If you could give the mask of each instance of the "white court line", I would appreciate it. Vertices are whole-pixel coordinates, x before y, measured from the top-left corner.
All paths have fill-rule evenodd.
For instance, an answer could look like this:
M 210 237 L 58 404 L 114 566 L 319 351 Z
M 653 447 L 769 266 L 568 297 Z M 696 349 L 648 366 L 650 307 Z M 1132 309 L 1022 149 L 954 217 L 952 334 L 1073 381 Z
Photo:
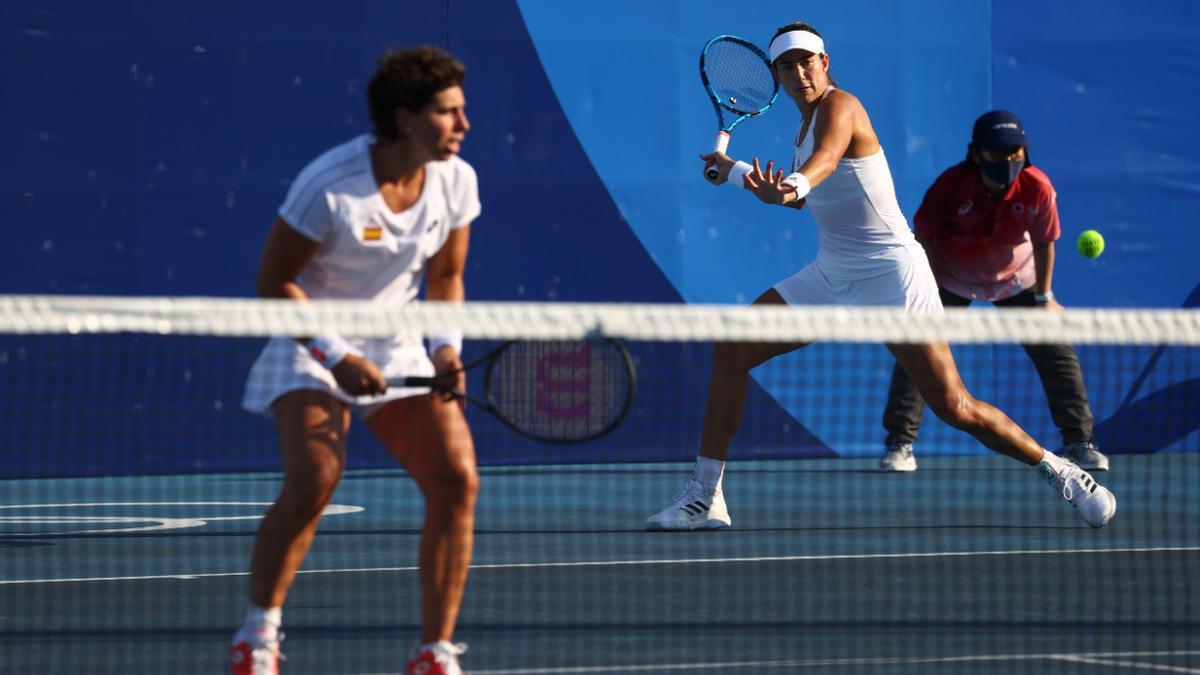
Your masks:
M 1116 668 L 1181 673 L 1200 674 L 1200 668 L 1192 668 L 1136 661 L 1116 660 L 1109 658 L 1095 658 L 1099 656 L 1109 656 L 1101 654 L 1091 654 L 1089 655 L 1065 655 L 1052 658 L 1059 660 L 1105 666 Z M 1151 654 L 1139 654 L 1135 653 L 1127 656 L 1145 656 Z M 1186 654 L 1191 652 L 1183 652 Z
M 730 662 L 709 662 L 678 664 L 634 664 L 622 665 L 490 670 L 471 670 L 472 675 L 547 675 L 553 673 L 581 673 L 678 671 L 780 668 L 820 668 L 883 665 L 902 665 L 1053 660 L 1074 660 L 1101 665 L 1111 665 L 1101 659 L 1124 657 L 1169 657 L 1197 655 L 1200 651 L 1149 651 L 1145 652 L 1105 652 L 1082 654 L 1052 653 L 1039 654 L 983 655 L 939 657 L 894 657 L 784 660 Z M 1180 668 L 1135 662 L 1112 662 L 1111 666 L 1119 663 L 1124 667 L 1133 666 L 1154 669 L 1168 669 L 1174 672 L 1196 673 L 1200 670 Z
M 0 524 L 42 524 L 119 523 L 144 523 L 151 522 L 155 524 L 132 527 L 13 533 L 5 536 L 29 538 L 49 536 L 92 534 L 110 534 L 157 531 L 201 527 L 212 521 L 252 520 L 262 518 L 264 513 L 233 516 L 207 516 L 191 518 L 176 518 L 132 515 L 126 516 L 99 516 L 51 515 L 11 516 L 0 514 Z M 272 502 L 198 501 L 157 501 L 153 502 L 90 502 L 0 505 L 0 513 L 19 509 L 34 510 L 71 508 L 157 507 L 164 506 L 253 506 L 270 507 Z M 355 505 L 330 504 L 323 510 L 323 515 L 341 515 L 365 511 L 364 507 Z
M 663 559 L 602 561 L 478 564 L 470 566 L 471 570 L 533 569 L 601 567 L 729 563 L 790 562 L 850 560 L 949 558 L 1011 556 L 1134 553 L 1167 553 L 1200 551 L 1200 546 L 1166 547 L 1087 549 L 1013 550 L 1005 551 L 951 551 L 910 553 L 813 555 L 719 558 Z M 161 575 L 56 578 L 0 580 L 0 585 L 66 583 L 116 581 L 173 580 L 239 576 L 248 576 L 248 571 L 207 573 L 182 573 Z M 406 572 L 419 570 L 415 565 L 397 567 L 341 568 L 310 570 L 300 570 L 297 574 L 323 574 L 377 572 Z

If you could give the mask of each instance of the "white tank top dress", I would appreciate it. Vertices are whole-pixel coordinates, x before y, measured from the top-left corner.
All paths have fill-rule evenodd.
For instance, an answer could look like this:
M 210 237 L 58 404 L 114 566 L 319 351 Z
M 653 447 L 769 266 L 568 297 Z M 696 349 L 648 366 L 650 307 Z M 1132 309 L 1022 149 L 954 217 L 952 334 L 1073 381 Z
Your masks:
M 795 274 L 775 284 L 774 288 L 789 305 L 854 305 L 901 306 L 913 312 L 942 312 L 935 280 L 923 249 L 916 240 L 899 206 L 887 160 L 882 149 L 875 154 L 860 158 L 842 158 L 832 174 L 811 190 L 806 205 L 818 227 L 819 249 L 816 259 Z M 798 171 L 813 154 L 817 111 L 805 134 L 796 144 L 792 171 Z

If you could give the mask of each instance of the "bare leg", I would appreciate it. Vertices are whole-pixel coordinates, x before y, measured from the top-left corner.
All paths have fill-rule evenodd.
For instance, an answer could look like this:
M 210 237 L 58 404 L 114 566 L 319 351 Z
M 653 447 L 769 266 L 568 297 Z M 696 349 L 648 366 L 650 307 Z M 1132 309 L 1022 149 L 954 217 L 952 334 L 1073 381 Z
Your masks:
M 951 426 L 969 433 L 989 448 L 1032 466 L 1041 462 L 1044 454 L 1042 447 L 1000 410 L 971 396 L 963 384 L 948 344 L 944 342 L 918 345 L 906 344 L 889 344 L 888 348 L 918 387 L 923 397 L 938 417 Z
M 749 381 L 749 371 L 770 359 L 806 346 L 806 343 L 717 343 L 714 349 L 713 366 L 709 384 L 702 431 L 700 456 L 723 461 L 727 459 L 732 439 L 742 424 Z M 752 304 L 759 305 L 787 304 L 776 290 L 768 289 Z
M 279 496 L 262 520 L 256 536 L 251 565 L 250 598 L 253 604 L 265 608 L 282 606 L 289 588 L 312 543 L 321 515 L 341 477 L 345 462 L 345 440 L 350 420 L 348 408 L 335 398 L 318 391 L 303 390 L 287 394 L 274 404 L 273 411 L 284 468 L 284 484 Z
M 479 486 L 473 441 L 459 404 L 427 395 L 392 401 L 370 417 L 366 423 L 372 432 L 414 479 L 425 497 L 426 509 L 419 554 L 422 601 L 422 643 L 451 639 L 465 589 L 473 547 L 474 508 Z

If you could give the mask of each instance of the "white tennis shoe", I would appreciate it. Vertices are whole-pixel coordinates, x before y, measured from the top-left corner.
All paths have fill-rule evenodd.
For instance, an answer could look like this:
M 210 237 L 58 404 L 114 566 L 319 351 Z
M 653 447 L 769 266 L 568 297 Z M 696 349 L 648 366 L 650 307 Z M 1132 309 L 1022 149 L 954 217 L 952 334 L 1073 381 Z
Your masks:
M 649 517 L 645 522 L 645 530 L 650 531 L 688 531 L 700 529 L 716 529 L 731 526 L 731 521 L 721 489 L 711 492 L 700 483 L 690 479 L 684 489 L 674 497 L 674 503 L 669 507 Z
M 1067 461 L 1067 466 L 1060 472 L 1056 474 L 1048 464 L 1044 462 L 1038 467 L 1042 474 L 1061 495 L 1077 509 L 1084 520 L 1094 528 L 1102 527 L 1114 517 L 1117 510 L 1117 501 L 1112 492 L 1097 483 L 1091 475 L 1073 463 Z
M 912 472 L 917 470 L 917 464 L 913 452 L 913 444 L 908 442 L 893 442 L 887 446 L 885 454 L 881 459 L 879 466 L 881 472 Z

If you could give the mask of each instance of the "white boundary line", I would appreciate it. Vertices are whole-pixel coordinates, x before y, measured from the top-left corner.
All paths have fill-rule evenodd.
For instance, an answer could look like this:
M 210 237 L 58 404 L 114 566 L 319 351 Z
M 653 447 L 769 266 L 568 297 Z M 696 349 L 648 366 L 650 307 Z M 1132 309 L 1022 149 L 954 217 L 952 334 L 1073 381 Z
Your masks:
M 1178 655 L 1193 654 L 1197 652 L 1176 652 L 1167 654 L 1145 653 L 1112 654 L 1061 655 L 1052 658 L 1065 661 L 1105 666 L 1116 668 L 1168 672 L 1200 674 L 1200 668 L 1193 668 L 1135 661 L 1121 660 L 1115 660 L 1110 657 L 1119 656 L 1131 656 Z M 1107 658 L 1096 658 L 1102 656 Z
M 1164 553 L 1195 552 L 1200 551 L 1200 546 L 1181 547 L 1154 547 L 1132 548 L 1020 550 L 998 551 L 955 551 L 873 554 L 847 554 L 714 558 L 671 559 L 522 563 L 472 564 L 471 570 L 537 569 L 664 565 L 817 561 L 942 558 L 1051 555 Z M 20 585 L 122 581 L 167 580 L 185 580 L 249 575 L 247 571 L 236 572 L 184 573 L 161 575 L 55 578 L 0 580 L 0 585 Z M 407 572 L 419 570 L 417 566 L 395 566 L 397 567 L 341 568 L 301 570 L 297 574 L 318 574 L 384 572 Z
M 9 516 L 0 514 L 0 523 L 33 524 L 127 523 L 145 523 L 150 522 L 156 524 L 135 527 L 90 529 L 9 534 L 4 536 L 27 538 L 87 534 L 110 534 L 191 528 L 203 526 L 212 521 L 254 520 L 262 518 L 264 513 L 247 515 L 231 516 L 206 516 L 190 518 L 177 518 L 133 515 L 125 516 L 97 516 L 53 515 Z M 209 506 L 272 506 L 271 502 L 207 501 L 156 501 L 152 502 L 92 502 L 0 505 L 0 512 L 22 509 L 49 509 L 107 507 Z M 365 511 L 364 507 L 355 505 L 330 504 L 323 510 L 323 515 L 340 515 Z
M 693 663 L 673 664 L 641 664 L 544 668 L 485 670 L 472 670 L 473 675 L 547 675 L 553 673 L 580 673 L 688 671 L 707 670 L 781 668 L 817 668 L 884 665 L 902 665 L 1059 660 L 1126 668 L 1132 668 L 1199 674 L 1200 669 L 1131 661 L 1115 661 L 1110 659 L 1125 657 L 1172 657 L 1198 655 L 1200 651 L 1184 650 L 1180 651 L 1100 652 L 1080 654 L 1061 653 L 976 655 L 939 657 L 901 657 L 845 658 Z

